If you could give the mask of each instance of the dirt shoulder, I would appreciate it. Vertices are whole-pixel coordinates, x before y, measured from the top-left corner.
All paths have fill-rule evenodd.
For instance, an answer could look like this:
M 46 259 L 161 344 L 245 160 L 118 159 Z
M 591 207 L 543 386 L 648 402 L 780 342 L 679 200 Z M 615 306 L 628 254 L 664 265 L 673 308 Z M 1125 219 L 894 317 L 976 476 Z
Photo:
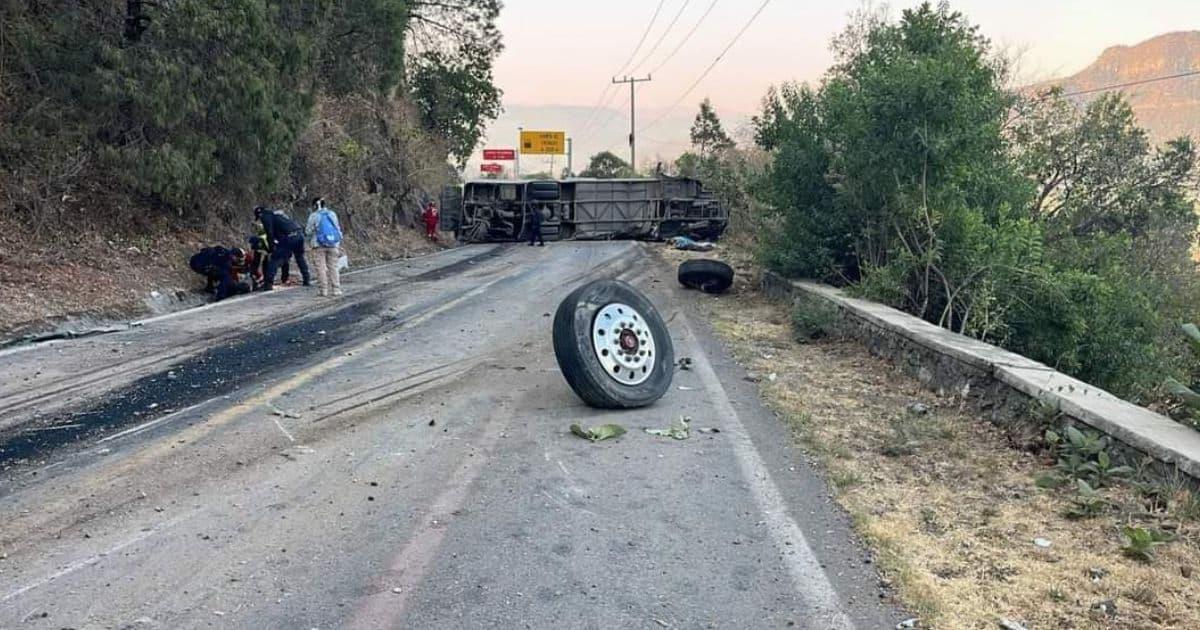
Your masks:
M 56 327 L 70 321 L 119 319 L 186 308 L 205 302 L 202 279 L 188 268 L 189 257 L 203 247 L 218 244 L 229 246 L 243 245 L 245 239 L 234 230 L 161 230 L 152 236 L 106 235 L 90 231 L 38 237 L 0 220 L 0 314 L 0 340 Z M 430 253 L 440 248 L 408 228 L 382 227 L 371 230 L 371 239 L 347 241 L 346 250 L 354 267 Z
M 798 445 L 823 467 L 840 504 L 851 514 L 859 531 L 877 553 L 885 581 L 920 621 L 916 627 L 961 628 L 1192 628 L 1200 626 L 1200 501 L 1181 484 L 1111 479 L 1094 496 L 1082 494 L 1074 478 L 1055 473 L 1056 452 L 1033 453 L 1014 448 L 1000 429 L 953 398 L 939 397 L 855 342 L 830 339 L 797 343 L 787 307 L 765 300 L 756 290 L 756 272 L 747 255 L 722 251 L 708 256 L 730 259 L 742 277 L 732 294 L 701 302 L 704 310 L 739 362 L 760 380 L 761 397 L 791 426 Z M 1126 525 L 1173 540 L 1165 544 L 1131 545 L 1123 530 Z M 1061 487 L 1041 488 L 1037 482 L 1058 476 Z M 692 255 L 664 250 L 663 257 L 675 262 Z M 1138 549 L 1148 550 L 1150 556 L 1134 560 Z

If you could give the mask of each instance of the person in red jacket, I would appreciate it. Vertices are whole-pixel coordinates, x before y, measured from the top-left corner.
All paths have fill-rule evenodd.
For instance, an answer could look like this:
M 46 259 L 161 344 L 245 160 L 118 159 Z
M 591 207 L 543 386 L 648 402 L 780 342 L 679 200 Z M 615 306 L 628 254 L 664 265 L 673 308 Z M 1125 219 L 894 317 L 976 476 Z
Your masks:
M 433 202 L 429 202 L 425 208 L 422 216 L 424 221 L 427 238 L 433 241 L 437 241 L 437 231 L 439 220 L 439 215 L 437 207 Z

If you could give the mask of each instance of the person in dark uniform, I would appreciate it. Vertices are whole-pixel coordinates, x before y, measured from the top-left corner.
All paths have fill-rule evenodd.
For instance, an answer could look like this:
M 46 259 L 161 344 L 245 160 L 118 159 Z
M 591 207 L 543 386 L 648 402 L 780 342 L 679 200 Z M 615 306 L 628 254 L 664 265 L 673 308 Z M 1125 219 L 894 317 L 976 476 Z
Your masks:
M 529 214 L 529 246 L 533 246 L 536 239 L 538 246 L 544 246 L 544 242 L 542 234 L 543 210 L 541 207 L 531 207 Z
M 271 244 L 264 231 L 249 237 L 248 242 L 253 260 L 251 271 L 253 282 L 253 287 L 255 291 L 261 290 L 264 285 L 268 263 L 272 250 Z M 285 285 L 289 283 L 290 268 L 289 259 L 284 259 L 281 264 L 280 273 L 280 282 Z
M 230 250 L 219 246 L 203 248 L 189 260 L 189 265 L 192 270 L 206 278 L 206 292 L 213 293 L 215 301 L 220 301 L 232 296 L 249 292 L 249 287 L 245 282 L 240 282 L 236 271 L 246 264 L 245 256 L 238 258 L 236 254 L 240 249 Z
M 311 278 L 304 252 L 304 232 L 302 227 L 289 217 L 277 210 L 271 210 L 260 206 L 255 209 L 255 215 L 260 221 L 267 238 L 271 245 L 272 250 L 264 277 L 262 291 L 273 290 L 274 276 L 280 265 L 285 263 L 289 258 L 294 257 L 301 274 L 304 286 L 311 286 Z

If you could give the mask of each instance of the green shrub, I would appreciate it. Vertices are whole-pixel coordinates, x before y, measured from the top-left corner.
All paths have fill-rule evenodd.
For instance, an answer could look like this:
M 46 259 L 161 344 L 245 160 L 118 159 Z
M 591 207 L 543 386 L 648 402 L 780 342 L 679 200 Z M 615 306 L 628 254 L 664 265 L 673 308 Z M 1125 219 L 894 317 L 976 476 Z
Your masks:
M 1198 229 L 1193 202 L 1198 152 L 1183 138 L 1154 147 L 1120 95 L 1104 95 L 1080 110 L 1057 92 L 1026 99 L 1004 88 L 1009 70 L 977 28 L 947 5 L 925 3 L 904 12 L 895 23 L 867 15 L 834 41 L 836 62 L 817 88 L 788 85 L 770 90 L 753 122 L 756 143 L 773 158 L 754 194 L 774 212 L 762 230 L 760 261 L 778 272 L 851 286 L 855 294 L 899 308 L 944 327 L 1007 347 L 1138 403 L 1155 398 L 1165 375 L 1180 376 L 1197 363 L 1168 332 L 1194 308 L 1200 289 L 1191 250 Z
M 1163 531 L 1130 526 L 1126 526 L 1121 530 L 1125 541 L 1121 548 L 1122 554 L 1139 561 L 1149 563 L 1154 559 L 1156 548 L 1174 540 L 1174 535 Z
M 792 321 L 794 336 L 798 342 L 805 343 L 828 336 L 834 330 L 839 318 L 838 309 L 832 305 L 818 299 L 813 299 L 797 303 L 793 309 L 792 316 Z

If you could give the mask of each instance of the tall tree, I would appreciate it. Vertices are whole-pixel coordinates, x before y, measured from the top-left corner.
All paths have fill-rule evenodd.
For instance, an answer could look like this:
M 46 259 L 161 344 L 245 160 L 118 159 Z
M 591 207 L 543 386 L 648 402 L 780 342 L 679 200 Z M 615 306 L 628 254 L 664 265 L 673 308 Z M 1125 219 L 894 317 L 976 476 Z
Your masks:
M 712 106 L 710 99 L 706 98 L 701 102 L 699 111 L 695 118 L 690 131 L 691 143 L 701 156 L 706 158 L 733 147 L 734 143 L 724 130 L 720 120 Z
M 603 151 L 594 155 L 590 158 L 588 166 L 579 176 L 583 177 L 602 178 L 607 179 L 632 176 L 633 172 L 628 163 L 615 154 L 609 151 Z
M 412 4 L 410 48 L 409 88 L 426 126 L 448 140 L 451 153 L 462 164 L 474 151 L 489 123 L 502 111 L 500 90 L 493 82 L 493 64 L 503 48 L 496 20 L 502 7 L 501 0 L 414 0 Z

